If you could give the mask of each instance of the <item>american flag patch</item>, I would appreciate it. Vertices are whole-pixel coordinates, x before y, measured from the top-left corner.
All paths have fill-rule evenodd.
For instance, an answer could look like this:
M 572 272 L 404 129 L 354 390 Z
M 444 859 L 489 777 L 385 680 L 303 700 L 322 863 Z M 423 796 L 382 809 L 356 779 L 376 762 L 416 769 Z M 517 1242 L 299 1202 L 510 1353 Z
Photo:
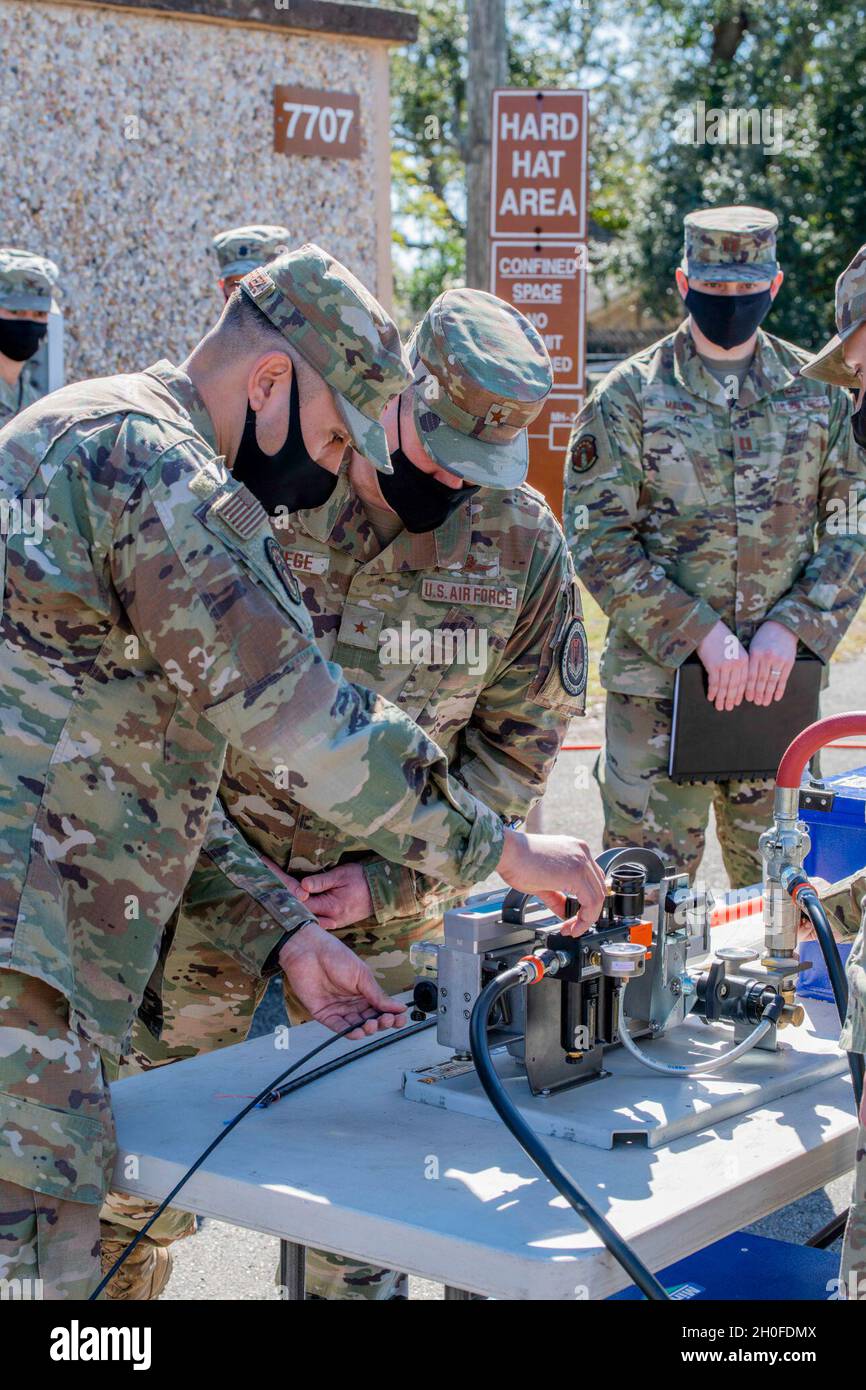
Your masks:
M 250 295 L 255 298 L 267 293 L 274 288 L 274 282 L 264 269 L 256 268 L 245 276 L 242 283 Z
M 251 539 L 263 524 L 267 522 L 267 513 L 255 497 L 243 486 L 236 490 L 225 493 L 213 503 L 210 510 L 235 532 L 245 540 Z

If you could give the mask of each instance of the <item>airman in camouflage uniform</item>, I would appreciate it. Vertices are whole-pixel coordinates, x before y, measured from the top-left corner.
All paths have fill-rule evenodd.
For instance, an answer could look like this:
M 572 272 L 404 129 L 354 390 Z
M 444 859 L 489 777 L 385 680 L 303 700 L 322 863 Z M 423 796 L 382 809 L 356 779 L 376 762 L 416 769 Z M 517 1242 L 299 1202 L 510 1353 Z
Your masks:
M 852 941 L 846 965 L 848 984 L 848 1010 L 840 1038 L 840 1045 L 845 1051 L 866 1054 L 866 869 L 862 869 L 831 885 L 818 883 L 821 899 L 837 938 Z M 850 1299 L 866 1300 L 866 1095 L 860 1107 L 860 1122 L 855 1151 L 854 1186 L 842 1253 L 841 1276 L 845 1294 Z
M 607 697 L 605 751 L 597 766 L 605 813 L 605 843 L 650 845 L 691 874 L 699 865 L 711 802 L 728 873 L 735 888 L 753 883 L 762 877 L 757 838 L 772 818 L 772 783 L 738 781 L 677 785 L 667 775 L 675 671 L 715 630 L 748 648 L 771 622 L 794 657 L 797 642 L 827 663 L 860 605 L 866 573 L 866 541 L 855 527 L 844 533 L 827 522 L 864 485 L 866 461 L 852 440 L 847 399 L 837 387 L 804 381 L 799 373 L 809 354 L 759 328 L 751 361 L 719 364 L 697 350 L 693 315 L 673 333 L 614 369 L 594 392 L 575 422 L 566 460 L 564 522 L 576 569 L 611 621 L 600 666 Z M 680 291 L 704 289 L 703 301 L 728 289 L 774 293 L 780 281 L 775 254 L 776 217 L 757 208 L 705 210 L 686 219 L 686 251 Z M 738 390 L 726 391 L 726 374 L 737 366 L 741 374 Z
M 834 384 L 855 395 L 855 406 L 862 415 L 862 392 L 866 377 L 866 244 L 863 245 L 837 280 L 835 298 L 837 333 L 800 372 L 805 377 Z M 861 870 L 820 893 L 828 914 L 845 935 L 854 937 L 847 963 L 849 1005 L 839 1044 L 847 1051 L 866 1054 L 866 870 Z M 866 1096 L 861 1105 L 855 1160 L 854 1189 L 843 1249 L 841 1276 L 848 1297 L 866 1301 Z
M 84 1295 L 95 1286 L 99 1203 L 110 1173 L 113 1143 L 95 1050 L 122 1055 L 167 923 L 181 898 L 204 842 L 227 746 L 241 750 L 267 774 L 279 762 L 290 768 L 294 796 L 351 838 L 362 832 L 373 851 L 455 883 L 471 884 L 498 865 L 523 888 L 547 886 L 578 893 L 573 848 L 529 847 L 448 773 L 440 748 L 384 699 L 348 684 L 314 647 L 311 620 L 260 503 L 225 470 L 237 447 L 245 393 L 281 405 L 295 371 L 322 388 L 355 447 L 385 471 L 391 468 L 380 412 L 410 378 L 395 327 L 358 281 L 317 247 L 307 246 L 248 276 L 243 291 L 181 370 L 164 361 L 144 372 L 68 386 L 25 411 L 0 434 L 4 475 L 21 498 L 39 497 L 45 514 L 42 540 L 5 537 L 0 742 L 0 1222 L 3 1277 L 44 1278 L 46 1296 Z M 393 1007 L 340 944 L 309 921 L 299 936 L 298 903 L 274 882 L 265 917 L 281 914 L 278 961 L 347 960 L 362 992 L 345 1008 L 323 991 L 316 1012 L 335 1026 L 365 1018 L 364 1031 L 393 1021 Z M 273 969 L 274 936 L 251 922 L 246 946 L 250 957 Z M 339 457 L 346 445 L 331 425 L 320 458 Z M 55 1233 L 75 1257 L 57 1272 Z
M 284 226 L 252 225 L 238 228 L 227 229 L 213 238 L 212 245 L 219 267 L 219 284 L 226 302 L 243 277 L 252 270 L 259 268 L 288 251 L 292 239 L 291 234 Z
M 0 247 L 0 428 L 40 396 L 27 368 L 28 361 L 38 351 L 39 343 L 45 332 L 53 297 L 56 292 L 59 273 L 56 265 L 49 259 L 20 249 Z
M 506 304 L 480 291 L 453 290 L 436 299 L 409 346 L 416 380 L 402 398 L 402 444 L 415 429 L 417 455 L 478 490 L 436 528 L 413 533 L 391 512 L 392 527 L 382 535 L 377 507 L 368 508 L 353 484 L 354 464 L 323 507 L 273 518 L 288 563 L 300 582 L 322 655 L 342 665 L 350 679 L 392 700 L 447 750 L 455 775 L 508 822 L 522 821 L 544 788 L 571 717 L 583 712 L 587 651 L 577 587 L 562 533 L 543 497 L 525 483 L 527 430 L 550 390 L 553 375 L 545 349 L 528 320 Z M 339 864 L 362 864 L 374 912 L 336 933 L 371 965 L 382 986 L 393 994 L 410 988 L 415 977 L 408 958 L 411 943 L 440 935 L 443 909 L 460 898 L 439 880 L 371 853 L 367 837 L 340 834 L 326 816 L 311 814 L 293 797 L 283 769 L 275 766 L 269 780 L 245 758 L 229 756 L 220 795 L 245 838 L 299 879 Z M 154 1019 L 140 1019 L 134 1034 L 137 1065 L 170 1060 L 237 1040 L 248 1025 L 263 985 L 248 971 L 247 1001 L 241 999 L 244 966 L 238 948 L 221 960 L 214 940 L 228 941 L 233 929 L 232 898 L 223 922 L 217 892 L 196 903 L 187 895 L 152 993 L 160 996 L 161 1036 L 155 1039 Z M 398 1275 L 325 1253 L 309 1251 L 308 1294 L 320 1298 L 383 1299 L 395 1296 Z M 293 1023 L 309 1016 L 290 991 L 286 1001 Z M 396 421 L 390 421 L 389 442 L 397 448 Z

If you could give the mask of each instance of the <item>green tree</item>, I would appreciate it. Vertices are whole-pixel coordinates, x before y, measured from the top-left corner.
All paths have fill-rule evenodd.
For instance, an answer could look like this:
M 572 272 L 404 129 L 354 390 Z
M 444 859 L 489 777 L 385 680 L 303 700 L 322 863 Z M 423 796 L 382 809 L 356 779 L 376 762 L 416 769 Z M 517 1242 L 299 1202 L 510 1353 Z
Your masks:
M 509 73 L 513 86 L 582 86 L 590 90 L 590 250 L 595 269 L 640 292 L 646 306 L 666 316 L 679 307 L 672 274 L 681 257 L 683 216 L 694 207 L 747 202 L 772 208 L 780 218 L 779 252 L 788 281 L 770 319 L 773 331 L 814 347 L 831 331 L 834 278 L 866 237 L 866 186 L 862 174 L 866 152 L 866 98 L 862 76 L 866 54 L 866 6 L 853 0 L 636 0 L 627 9 L 611 0 L 509 0 Z M 398 247 L 398 290 L 406 320 L 417 316 L 441 288 L 462 281 L 465 222 L 465 14 L 463 0 L 397 0 L 420 14 L 419 41 L 393 61 L 395 236 Z M 683 144 L 683 113 L 701 100 L 709 111 L 783 111 L 781 143 Z
M 775 210 L 780 220 L 779 253 L 788 281 L 772 313 L 772 331 L 808 346 L 818 346 L 832 328 L 834 278 L 866 238 L 866 188 L 862 175 L 866 145 L 862 72 L 866 48 L 864 5 L 838 0 L 766 0 L 706 3 L 689 0 L 663 0 L 644 6 L 637 21 L 649 50 L 668 46 L 668 75 L 657 120 L 649 122 L 642 183 L 624 248 L 625 276 L 641 287 L 648 307 L 669 311 L 673 303 L 672 275 L 682 253 L 682 217 L 693 207 L 749 202 Z M 783 112 L 765 129 L 781 136 L 764 143 L 682 143 L 683 117 L 701 101 L 707 110 Z
M 464 0 L 397 0 L 419 15 L 419 36 L 415 44 L 392 57 L 392 163 L 398 303 L 404 323 L 417 317 L 441 290 L 463 280 L 466 215 L 466 14 Z M 593 19 L 602 6 L 602 0 L 589 0 L 584 7 L 571 0 L 511 0 L 509 7 L 509 82 L 515 86 L 573 86 L 586 59 L 586 35 L 592 33 Z

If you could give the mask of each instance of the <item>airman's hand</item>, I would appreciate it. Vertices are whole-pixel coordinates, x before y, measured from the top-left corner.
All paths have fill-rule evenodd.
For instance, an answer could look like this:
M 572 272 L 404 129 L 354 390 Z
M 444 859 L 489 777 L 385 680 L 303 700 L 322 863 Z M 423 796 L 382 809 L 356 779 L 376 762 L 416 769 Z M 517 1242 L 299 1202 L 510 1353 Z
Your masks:
M 406 1006 L 384 993 L 366 965 L 344 944 L 317 925 L 309 924 L 296 932 L 282 948 L 279 955 L 280 964 L 294 994 L 314 1020 L 337 1032 L 354 1023 L 359 1026 L 347 1036 L 357 1038 L 404 1024 L 406 1020 Z
M 351 925 L 372 915 L 374 906 L 363 868 L 360 863 L 348 863 L 305 877 L 303 881 L 307 905 L 323 928 L 330 931 Z
M 749 659 L 747 651 L 723 621 L 719 620 L 697 648 L 697 654 L 708 674 L 708 684 L 707 697 L 719 711 L 734 709 L 741 703 L 745 693 L 749 670 Z
M 767 706 L 783 697 L 796 657 L 798 639 L 792 631 L 781 624 L 770 620 L 762 624 L 756 631 L 749 648 L 748 661 L 748 677 L 744 698 L 760 706 Z
M 511 886 L 522 892 L 534 894 L 561 916 L 564 911 L 564 895 L 575 896 L 580 905 L 577 915 L 563 924 L 564 935 L 580 936 L 597 921 L 603 905 L 605 894 L 605 879 L 586 843 L 574 837 L 534 834 L 506 829 L 503 852 L 496 870 Z

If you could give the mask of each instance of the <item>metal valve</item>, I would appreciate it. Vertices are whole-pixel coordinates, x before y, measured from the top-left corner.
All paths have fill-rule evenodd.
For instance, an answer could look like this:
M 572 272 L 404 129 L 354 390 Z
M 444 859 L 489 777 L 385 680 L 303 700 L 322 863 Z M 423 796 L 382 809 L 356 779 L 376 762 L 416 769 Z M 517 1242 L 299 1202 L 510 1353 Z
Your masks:
M 720 948 L 715 951 L 716 959 L 724 964 L 726 968 L 739 966 L 759 958 L 760 953 L 757 949 L 744 947 L 730 946 Z

